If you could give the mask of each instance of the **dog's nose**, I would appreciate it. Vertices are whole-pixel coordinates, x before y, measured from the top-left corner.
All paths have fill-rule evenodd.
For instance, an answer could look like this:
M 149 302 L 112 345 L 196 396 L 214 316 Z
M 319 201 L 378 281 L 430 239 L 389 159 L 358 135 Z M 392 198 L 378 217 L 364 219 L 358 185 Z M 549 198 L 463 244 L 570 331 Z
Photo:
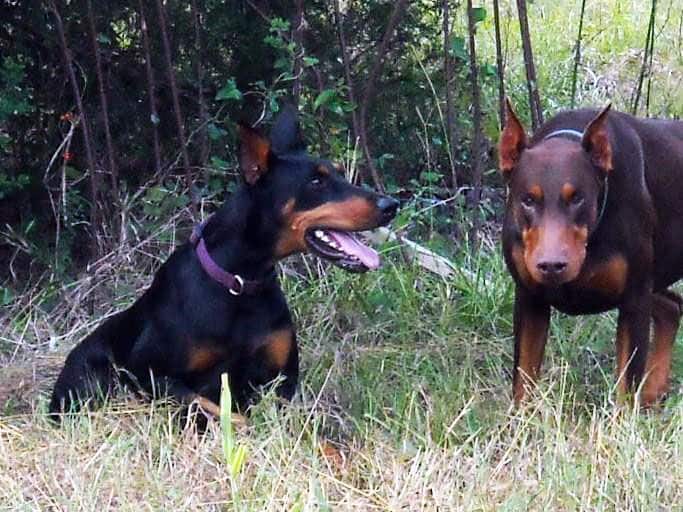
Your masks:
M 395 216 L 398 210 L 399 202 L 391 197 L 385 196 L 380 196 L 376 203 L 377 207 L 380 212 L 380 217 L 383 224 L 387 223 L 392 220 Z
M 537 265 L 538 269 L 544 274 L 548 276 L 555 276 L 562 273 L 566 269 L 568 265 L 566 261 L 556 261 L 550 260 L 546 261 L 540 261 Z

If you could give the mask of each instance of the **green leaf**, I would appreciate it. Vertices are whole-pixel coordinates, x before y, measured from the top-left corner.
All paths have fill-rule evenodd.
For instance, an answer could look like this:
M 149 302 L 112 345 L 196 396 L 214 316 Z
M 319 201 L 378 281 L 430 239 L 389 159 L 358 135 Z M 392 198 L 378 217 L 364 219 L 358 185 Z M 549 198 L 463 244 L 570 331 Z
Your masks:
M 465 44 L 465 38 L 457 36 L 452 38 L 451 42 L 450 53 L 455 57 L 463 61 L 467 60 L 468 56 Z
M 229 467 L 232 460 L 235 442 L 231 419 L 232 401 L 231 392 L 229 386 L 227 373 L 223 373 L 221 376 L 220 414 L 220 422 L 222 434 L 222 448 L 224 457 Z
M 488 77 L 493 77 L 497 76 L 497 67 L 491 64 L 487 63 L 486 63 L 481 66 L 481 72 L 483 76 Z
M 10 289 L 4 287 L 0 287 L 0 305 L 4 306 L 9 304 L 14 299 L 14 295 Z
M 210 160 L 211 166 L 216 169 L 221 170 L 227 170 L 230 166 L 229 162 L 226 161 L 216 156 L 212 156 Z
M 236 100 L 238 101 L 242 99 L 242 94 L 237 87 L 234 79 L 232 78 L 228 80 L 225 86 L 218 91 L 215 99 L 219 101 Z
M 214 141 L 219 139 L 226 135 L 227 131 L 213 123 L 209 123 L 207 126 L 207 132 L 210 139 Z
M 318 58 L 308 56 L 303 58 L 303 62 L 306 67 L 310 67 L 315 65 L 319 63 L 319 62 Z
M 240 444 L 237 448 L 233 453 L 230 468 L 230 472 L 233 477 L 239 474 L 246 460 L 247 452 L 246 446 Z
M 97 36 L 97 41 L 104 44 L 111 44 L 111 40 L 107 35 L 100 33 Z
M 423 171 L 420 176 L 421 180 L 422 180 L 427 183 L 434 184 L 438 182 L 442 179 L 442 175 L 434 171 Z
M 475 24 L 483 21 L 486 19 L 487 13 L 486 9 L 483 7 L 473 7 L 471 11 L 471 13 L 473 20 Z
M 333 89 L 326 89 L 321 92 L 316 98 L 314 102 L 314 111 L 317 111 L 318 108 L 330 102 L 336 95 L 336 91 Z

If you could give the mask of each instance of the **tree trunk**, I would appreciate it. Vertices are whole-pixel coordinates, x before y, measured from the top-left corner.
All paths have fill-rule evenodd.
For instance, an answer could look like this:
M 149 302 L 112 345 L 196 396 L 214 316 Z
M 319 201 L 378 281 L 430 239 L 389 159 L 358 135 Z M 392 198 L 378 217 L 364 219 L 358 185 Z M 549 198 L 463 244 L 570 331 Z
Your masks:
M 526 5 L 526 0 L 517 0 L 518 12 L 523 50 L 527 80 L 527 84 L 532 125 L 534 132 L 543 122 L 543 117 L 540 102 L 540 98 L 531 42 Z
M 505 72 L 502 49 L 500 23 L 499 0 L 493 0 L 495 37 L 496 56 L 498 80 L 499 112 L 499 124 L 502 131 L 505 119 Z
M 178 90 L 176 82 L 175 73 L 172 60 L 170 43 L 168 35 L 164 9 L 162 0 L 156 0 L 158 19 L 162 37 L 162 41 L 167 70 L 168 79 L 170 85 L 175 116 L 177 131 L 181 148 L 181 153 L 185 170 L 186 184 L 189 190 L 192 204 L 192 213 L 196 216 L 198 208 L 198 199 L 193 187 L 191 169 L 184 124 L 180 107 Z
M 474 252 L 478 246 L 478 238 L 481 222 L 479 211 L 479 207 L 482 183 L 482 173 L 480 156 L 482 135 L 481 130 L 481 116 L 480 95 L 476 55 L 475 32 L 476 28 L 472 10 L 472 0 L 467 0 L 467 10 L 468 30 L 469 38 L 470 76 L 473 111 L 473 133 L 471 149 L 472 171 L 473 190 L 472 194 L 473 216 L 473 224 L 470 238 L 471 248 Z
M 449 0 L 443 0 L 442 4 L 443 18 L 444 58 L 444 71 L 446 95 L 446 121 L 448 138 L 447 142 L 447 146 L 452 178 L 451 186 L 453 191 L 456 191 L 458 186 L 457 173 L 457 169 L 455 163 L 455 155 L 457 143 L 456 120 L 451 88 L 453 80 L 453 64 L 450 49 L 450 25 Z
M 363 96 L 360 105 L 359 122 L 360 134 L 359 132 L 360 142 L 365 156 L 366 162 L 371 174 L 375 187 L 383 192 L 384 187 L 378 171 L 373 162 L 372 155 L 370 151 L 367 134 L 367 113 L 370 103 L 373 98 L 376 86 L 376 82 L 382 71 L 389 44 L 392 38 L 393 33 L 396 27 L 405 13 L 409 0 L 397 0 L 390 15 L 386 28 L 367 79 Z
M 159 176 L 161 173 L 161 152 L 158 129 L 159 115 L 158 116 L 155 88 L 155 81 L 151 58 L 150 44 L 148 30 L 144 12 L 143 0 L 139 0 L 140 23 L 141 29 L 146 71 L 148 94 L 148 98 L 150 113 L 150 121 L 152 125 L 153 144 L 155 163 L 155 171 Z
M 61 16 L 54 0 L 50 1 L 50 6 L 55 16 L 56 26 L 67 73 L 78 111 L 86 156 L 86 160 L 90 174 L 90 188 L 91 192 L 90 219 L 92 237 L 91 256 L 97 257 L 103 253 L 103 241 L 100 237 L 102 222 L 102 217 L 100 209 L 100 196 L 101 192 L 99 176 L 92 149 L 88 120 L 83 104 L 82 99 L 74 69 L 70 50 L 67 43 Z

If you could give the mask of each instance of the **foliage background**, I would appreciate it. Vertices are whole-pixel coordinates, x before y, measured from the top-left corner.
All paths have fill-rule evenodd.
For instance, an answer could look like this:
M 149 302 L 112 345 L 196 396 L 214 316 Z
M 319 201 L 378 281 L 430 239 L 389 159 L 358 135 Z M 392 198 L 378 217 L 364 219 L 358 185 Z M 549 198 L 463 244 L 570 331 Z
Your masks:
M 48 272 L 54 277 L 75 276 L 87 262 L 155 225 L 155 221 L 188 204 L 190 195 L 198 201 L 221 199 L 234 183 L 234 122 L 239 119 L 267 124 L 276 110 L 296 92 L 311 149 L 357 165 L 360 177 L 371 184 L 368 159 L 358 146 L 352 119 L 357 113 L 394 3 L 385 1 L 305 2 L 222 1 L 164 2 L 163 8 L 188 151 L 188 170 L 183 162 L 174 116 L 173 93 L 164 55 L 157 2 L 59 1 L 55 3 L 2 1 L 0 26 L 0 286 L 15 288 Z M 460 185 L 471 185 L 473 160 L 482 161 L 485 187 L 498 187 L 494 150 L 499 124 L 492 4 L 484 2 L 477 8 L 476 39 L 484 139 L 474 159 L 472 153 L 472 104 L 466 12 L 462 4 L 450 1 L 449 40 L 444 43 L 441 1 L 410 1 L 389 39 L 383 68 L 367 107 L 367 136 L 372 163 L 388 190 L 408 200 L 418 194 L 440 199 L 453 195 L 453 173 Z M 587 2 L 577 89 L 577 105 L 600 106 L 608 100 L 629 111 L 641 66 L 650 7 L 646 2 L 615 1 Z M 529 4 L 529 16 L 543 109 L 547 116 L 569 105 L 580 2 L 563 3 L 538 1 Z M 683 110 L 681 90 L 681 11 L 674 1 L 658 3 L 649 114 L 678 118 Z M 503 1 L 500 6 L 505 85 L 522 115 L 526 117 L 526 89 L 515 3 Z M 78 112 L 59 41 L 54 9 L 60 14 L 88 121 L 95 171 L 89 170 L 81 123 L 68 135 Z M 95 52 L 100 58 L 107 117 L 99 92 Z M 456 241 L 468 229 L 445 225 L 444 236 Z M 445 81 L 443 58 L 448 50 L 453 63 L 451 83 Z M 149 53 L 145 52 L 140 13 L 147 17 Z M 155 163 L 153 135 L 156 130 L 160 146 L 160 166 Z M 92 7 L 96 43 L 89 35 L 88 5 Z M 450 117 L 444 101 L 448 87 L 455 101 Z M 109 160 L 105 127 L 112 133 L 113 158 Z M 155 83 L 150 87 L 144 64 L 150 62 Z M 454 124 L 452 151 L 446 124 Z M 346 55 L 340 48 L 340 28 L 346 40 Z M 348 59 L 350 83 L 345 79 L 344 58 Z M 149 111 L 150 94 L 155 98 L 156 112 Z M 349 101 L 349 84 L 357 102 Z

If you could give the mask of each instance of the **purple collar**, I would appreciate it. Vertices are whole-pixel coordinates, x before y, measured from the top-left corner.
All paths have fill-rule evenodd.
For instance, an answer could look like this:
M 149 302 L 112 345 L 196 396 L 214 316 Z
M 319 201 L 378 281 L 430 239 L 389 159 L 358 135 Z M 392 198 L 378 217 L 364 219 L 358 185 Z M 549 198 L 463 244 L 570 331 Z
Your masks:
M 210 218 L 195 226 L 190 237 L 190 243 L 195 245 L 195 252 L 202 267 L 207 274 L 215 281 L 227 289 L 231 295 L 238 296 L 245 294 L 251 295 L 257 293 L 264 286 L 264 281 L 256 280 L 246 280 L 239 275 L 228 272 L 221 268 L 210 255 L 206 247 L 202 234 L 204 228 Z

